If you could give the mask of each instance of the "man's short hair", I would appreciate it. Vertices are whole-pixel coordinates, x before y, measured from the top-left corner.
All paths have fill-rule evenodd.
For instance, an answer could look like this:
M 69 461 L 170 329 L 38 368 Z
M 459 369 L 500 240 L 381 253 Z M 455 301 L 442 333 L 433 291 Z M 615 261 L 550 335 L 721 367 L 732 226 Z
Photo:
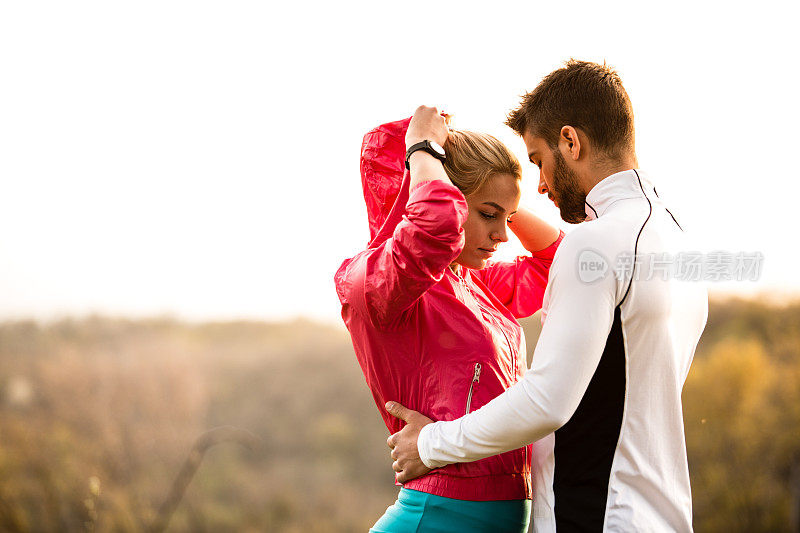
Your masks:
M 527 132 L 544 139 L 552 149 L 556 149 L 562 126 L 568 125 L 583 130 L 594 145 L 608 156 L 615 157 L 634 150 L 634 123 L 632 106 L 619 76 L 609 65 L 570 59 L 563 67 L 548 74 L 533 91 L 523 96 L 520 107 L 509 113 L 506 124 L 520 135 Z

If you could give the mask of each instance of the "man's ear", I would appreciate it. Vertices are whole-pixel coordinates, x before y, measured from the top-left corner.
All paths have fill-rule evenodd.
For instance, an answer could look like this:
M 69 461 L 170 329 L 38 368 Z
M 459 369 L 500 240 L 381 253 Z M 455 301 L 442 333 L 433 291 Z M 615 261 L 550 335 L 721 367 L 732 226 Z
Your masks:
M 573 161 L 577 161 L 580 156 L 581 146 L 581 142 L 576 128 L 566 125 L 561 128 L 559 139 L 559 144 L 564 148 L 565 155 L 569 154 L 569 155 Z

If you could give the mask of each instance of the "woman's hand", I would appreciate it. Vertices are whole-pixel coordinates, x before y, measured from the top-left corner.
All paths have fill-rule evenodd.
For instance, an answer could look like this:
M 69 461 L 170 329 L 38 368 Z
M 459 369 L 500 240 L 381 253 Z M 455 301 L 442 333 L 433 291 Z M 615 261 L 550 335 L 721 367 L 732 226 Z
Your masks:
M 441 147 L 445 145 L 448 135 L 449 116 L 441 114 L 439 110 L 435 107 L 419 106 L 415 112 L 410 122 L 405 139 L 407 149 L 419 142 L 426 140 L 438 143 Z M 447 175 L 441 162 L 423 150 L 416 150 L 409 159 L 410 171 L 410 188 L 414 189 L 417 185 L 427 181 L 438 180 L 451 184 L 450 180 Z
M 443 114 L 435 107 L 420 106 L 416 110 L 411 120 L 407 131 L 405 140 L 407 149 L 414 144 L 426 140 L 432 141 L 444 146 L 448 136 L 449 115 Z

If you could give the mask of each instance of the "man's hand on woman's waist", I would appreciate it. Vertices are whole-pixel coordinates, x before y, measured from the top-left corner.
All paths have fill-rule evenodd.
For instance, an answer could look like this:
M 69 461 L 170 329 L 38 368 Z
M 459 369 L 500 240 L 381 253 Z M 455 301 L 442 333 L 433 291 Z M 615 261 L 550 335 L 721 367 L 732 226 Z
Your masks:
M 385 406 L 387 411 L 392 415 L 403 420 L 408 423 L 400 431 L 390 436 L 387 440 L 388 446 L 392 449 L 391 456 L 394 461 L 392 467 L 396 474 L 397 482 L 404 483 L 428 473 L 432 470 L 425 466 L 420 458 L 417 446 L 417 442 L 421 429 L 434 421 L 420 413 L 407 408 L 396 402 L 387 402 Z

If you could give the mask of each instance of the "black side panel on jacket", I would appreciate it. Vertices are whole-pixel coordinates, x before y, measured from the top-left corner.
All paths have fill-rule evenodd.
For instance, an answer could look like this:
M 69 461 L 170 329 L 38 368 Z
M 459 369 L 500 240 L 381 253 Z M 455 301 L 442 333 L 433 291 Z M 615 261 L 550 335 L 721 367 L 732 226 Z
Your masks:
M 553 488 L 554 492 L 556 525 L 559 533 L 575 531 L 602 531 L 608 494 L 609 479 L 612 463 L 619 437 L 623 414 L 626 388 L 626 361 L 622 331 L 620 306 L 615 308 L 613 323 L 600 362 L 576 411 L 568 423 L 555 432 Z

